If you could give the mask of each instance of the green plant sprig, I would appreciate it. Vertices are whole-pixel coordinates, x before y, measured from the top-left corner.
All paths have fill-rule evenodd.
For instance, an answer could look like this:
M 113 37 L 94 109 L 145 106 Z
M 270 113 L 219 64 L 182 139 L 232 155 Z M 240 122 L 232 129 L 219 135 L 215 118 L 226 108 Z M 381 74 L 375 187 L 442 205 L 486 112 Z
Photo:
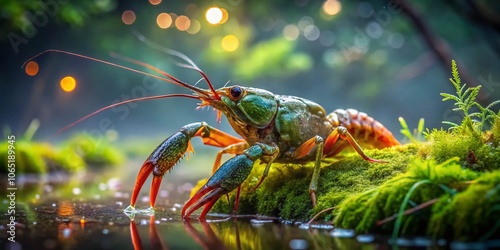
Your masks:
M 456 62 L 452 59 L 452 74 L 453 78 L 449 78 L 456 90 L 456 95 L 447 93 L 443 93 L 439 94 L 443 97 L 442 101 L 450 100 L 455 101 L 454 106 L 458 106 L 452 109 L 453 111 L 462 112 L 464 115 L 464 119 L 460 125 L 456 123 L 448 121 L 443 121 L 443 123 L 451 126 L 450 129 L 468 128 L 473 134 L 479 135 L 482 131 L 485 123 L 490 122 L 490 126 L 493 122 L 495 117 L 498 117 L 498 114 L 491 110 L 493 106 L 500 103 L 500 100 L 495 101 L 485 107 L 478 103 L 476 99 L 482 86 L 470 87 L 466 88 L 466 84 L 462 85 L 459 74 Z M 480 112 L 471 112 L 473 108 L 477 108 Z M 475 120 L 474 118 L 478 119 L 480 120 Z

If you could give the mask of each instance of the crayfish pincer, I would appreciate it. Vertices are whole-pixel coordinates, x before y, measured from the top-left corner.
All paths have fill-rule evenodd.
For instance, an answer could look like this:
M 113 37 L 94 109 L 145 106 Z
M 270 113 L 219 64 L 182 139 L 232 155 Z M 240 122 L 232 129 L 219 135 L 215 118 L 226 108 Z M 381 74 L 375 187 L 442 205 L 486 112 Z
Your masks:
M 238 201 L 240 186 L 248 176 L 254 164 L 258 160 L 266 165 L 262 176 L 254 189 L 258 188 L 268 174 L 272 163 L 298 163 L 315 162 L 308 190 L 312 201 L 312 206 L 316 205 L 316 192 L 323 160 L 335 157 L 343 150 L 353 149 L 364 159 L 370 162 L 381 163 L 386 161 L 371 158 L 364 153 L 362 147 L 377 148 L 391 147 L 400 144 L 393 135 L 380 123 L 365 113 L 352 109 L 338 109 L 328 114 L 323 107 L 312 101 L 299 97 L 275 94 L 263 89 L 239 86 L 227 86 L 215 89 L 206 74 L 195 65 L 193 61 L 180 52 L 164 49 L 161 51 L 177 57 L 187 62 L 179 66 L 191 69 L 201 74 L 208 86 L 208 90 L 186 83 L 151 65 L 121 56 L 115 57 L 152 70 L 159 75 L 143 72 L 105 61 L 69 52 L 57 50 L 47 50 L 29 60 L 48 52 L 57 52 L 85 58 L 145 75 L 192 90 L 193 94 L 169 94 L 143 97 L 119 102 L 100 109 L 63 128 L 60 132 L 101 111 L 131 102 L 176 97 L 195 99 L 201 101 L 197 108 L 209 106 L 217 110 L 218 121 L 223 113 L 232 127 L 240 137 L 235 137 L 212 127 L 203 121 L 186 125 L 159 145 L 146 160 L 139 171 L 131 197 L 130 206 L 126 208 L 125 212 L 134 212 L 137 198 L 140 190 L 148 176 L 152 174 L 153 178 L 150 194 L 150 210 L 154 211 L 155 201 L 164 174 L 171 169 L 186 153 L 193 152 L 190 140 L 195 137 L 200 137 L 204 144 L 221 148 L 216 157 L 212 171 L 213 175 L 208 181 L 187 203 L 182 212 L 182 217 L 189 217 L 197 208 L 206 205 L 200 216 L 202 220 L 220 196 L 238 188 L 236 206 Z M 221 159 L 224 154 L 237 155 L 220 166 Z M 156 48 L 161 47 L 141 37 L 141 39 Z
M 227 161 L 214 173 L 203 187 L 199 189 L 185 205 L 182 210 L 181 215 L 183 218 L 188 217 L 196 210 L 205 204 L 205 206 L 199 217 L 200 219 L 204 219 L 206 215 L 219 198 L 221 196 L 228 193 L 237 188 L 238 188 L 238 195 L 240 185 L 246 180 L 250 173 L 256 160 L 262 157 L 263 154 L 268 150 L 274 150 L 266 145 L 258 143 L 245 150 L 243 153 L 232 158 Z M 237 203 L 234 209 L 237 210 Z

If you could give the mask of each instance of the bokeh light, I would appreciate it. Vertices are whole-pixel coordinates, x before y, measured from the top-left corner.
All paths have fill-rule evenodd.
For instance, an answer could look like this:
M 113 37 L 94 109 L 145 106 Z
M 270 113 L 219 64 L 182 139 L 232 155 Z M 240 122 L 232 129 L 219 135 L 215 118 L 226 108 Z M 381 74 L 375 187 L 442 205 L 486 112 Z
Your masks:
M 322 33 L 321 34 L 319 39 L 321 44 L 324 46 L 332 46 L 335 41 L 335 35 L 332 31 L 328 30 L 324 30 L 320 32 Z
M 318 27 L 315 25 L 308 25 L 304 30 L 304 35 L 307 40 L 314 41 L 318 39 L 320 35 L 320 31 Z
M 39 69 L 39 67 L 37 63 L 33 61 L 31 61 L 27 63 L 25 69 L 26 74 L 30 76 L 34 76 L 38 73 Z
M 136 18 L 136 17 L 134 12 L 130 10 L 127 10 L 123 12 L 122 16 L 122 20 L 124 24 L 129 25 L 133 24 L 135 22 Z
M 199 32 L 201 28 L 201 25 L 199 21 L 195 19 L 191 19 L 191 24 L 189 28 L 188 28 L 186 32 L 190 34 L 195 34 Z
M 286 26 L 285 26 L 283 30 L 283 34 L 285 38 L 286 39 L 291 41 L 297 39 L 300 33 L 300 32 L 297 26 L 291 24 Z
M 194 17 L 199 15 L 199 7 L 197 5 L 193 4 L 188 4 L 185 9 L 185 12 L 187 16 L 189 16 Z
M 62 79 L 61 78 L 60 85 L 61 89 L 66 92 L 72 92 L 76 87 L 76 79 L 71 76 L 67 76 Z
M 186 16 L 185 15 L 181 15 L 177 17 L 175 21 L 175 26 L 176 26 L 178 30 L 183 31 L 187 31 L 185 30 L 189 29 L 191 23 L 190 19 Z
M 238 49 L 239 45 L 239 40 L 236 36 L 232 35 L 227 35 L 222 39 L 221 44 L 221 45 L 224 51 L 231 52 L 232 52 Z
M 170 27 L 173 21 L 171 16 L 169 14 L 165 13 L 160 13 L 157 17 L 156 21 L 158 26 L 163 29 L 166 29 Z
M 217 7 L 212 7 L 208 9 L 205 16 L 206 16 L 206 20 L 211 24 L 219 24 L 223 18 L 223 13 L 221 9 Z
M 219 23 L 220 24 L 221 24 L 225 23 L 228 19 L 229 18 L 229 14 L 226 9 L 222 8 L 219 9 L 222 11 L 222 18 Z
M 221 44 L 222 44 L 222 38 L 218 36 L 217 36 L 210 38 L 210 48 L 216 52 L 223 52 Z
M 155 5 L 157 5 L 161 3 L 163 1 L 161 0 L 149 0 L 150 4 Z
M 309 16 L 303 16 L 298 22 L 298 28 L 302 31 L 304 31 L 305 28 L 311 25 L 314 25 L 314 20 Z
M 404 43 L 404 37 L 399 33 L 393 33 L 389 35 L 388 42 L 390 46 L 396 49 L 398 49 L 402 47 Z
M 328 15 L 333 15 L 331 16 L 338 14 L 341 10 L 341 3 L 337 0 L 328 0 L 324 2 L 322 8 L 325 14 L 326 13 Z

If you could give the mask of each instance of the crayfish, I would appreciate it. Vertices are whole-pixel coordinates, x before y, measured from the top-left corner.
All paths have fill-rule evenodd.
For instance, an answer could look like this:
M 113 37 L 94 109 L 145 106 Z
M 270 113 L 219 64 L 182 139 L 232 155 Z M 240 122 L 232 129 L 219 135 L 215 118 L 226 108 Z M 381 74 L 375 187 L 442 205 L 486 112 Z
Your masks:
M 170 50 L 163 51 L 180 58 L 188 63 L 178 65 L 198 71 L 207 83 L 209 89 L 203 89 L 186 83 L 151 65 L 121 56 L 115 55 L 123 60 L 148 68 L 163 76 L 155 75 L 105 61 L 69 52 L 57 50 L 48 50 L 40 54 L 50 51 L 62 53 L 85 58 L 150 76 L 191 90 L 194 94 L 171 94 L 145 97 L 125 101 L 108 106 L 86 116 L 64 128 L 61 131 L 103 110 L 134 101 L 174 97 L 186 97 L 201 101 L 198 107 L 212 106 L 218 113 L 218 121 L 223 113 L 234 130 L 242 138 L 237 138 L 209 125 L 205 122 L 196 122 L 184 126 L 160 144 L 144 162 L 138 174 L 131 197 L 130 204 L 125 211 L 134 213 L 139 192 L 149 175 L 153 175 L 152 185 L 150 191 L 150 208 L 153 212 L 157 196 L 163 176 L 187 153 L 194 151 L 189 140 L 195 137 L 200 137 L 204 144 L 221 148 L 216 157 L 213 168 L 212 175 L 204 186 L 197 191 L 187 202 L 181 212 L 182 218 L 187 218 L 200 207 L 205 206 L 199 217 L 201 221 L 220 197 L 236 189 L 239 198 L 240 186 L 247 178 L 257 160 L 266 164 L 263 174 L 254 189 L 260 185 L 267 175 L 273 163 L 299 163 L 314 162 L 313 174 L 309 185 L 309 189 L 312 205 L 316 205 L 316 192 L 322 161 L 326 158 L 334 157 L 350 145 L 364 160 L 381 163 L 385 161 L 370 158 L 364 153 L 358 142 L 376 148 L 388 147 L 400 144 L 393 135 L 380 123 L 365 113 L 352 109 L 338 109 L 327 115 L 323 107 L 312 101 L 299 97 L 275 94 L 263 89 L 240 86 L 227 86 L 215 89 L 206 74 L 201 70 L 186 56 L 176 51 Z M 236 154 L 221 165 L 222 154 Z

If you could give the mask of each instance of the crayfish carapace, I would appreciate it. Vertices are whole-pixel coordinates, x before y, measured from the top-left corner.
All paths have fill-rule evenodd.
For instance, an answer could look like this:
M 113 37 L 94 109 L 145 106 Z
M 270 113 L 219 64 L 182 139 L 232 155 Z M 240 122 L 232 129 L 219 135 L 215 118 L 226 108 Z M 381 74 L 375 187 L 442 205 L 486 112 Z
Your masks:
M 191 90 L 194 94 L 173 94 L 145 97 L 113 104 L 84 117 L 61 130 L 66 129 L 98 112 L 120 105 L 134 101 L 173 97 L 184 97 L 201 100 L 199 107 L 210 106 L 218 111 L 218 120 L 223 113 L 232 127 L 241 138 L 234 137 L 203 122 L 197 122 L 186 125 L 159 145 L 144 162 L 138 174 L 131 197 L 130 205 L 125 211 L 134 213 L 138 195 L 147 178 L 152 174 L 153 178 L 150 194 L 150 209 L 154 211 L 155 202 L 163 176 L 186 154 L 193 151 L 190 140 L 195 137 L 200 137 L 204 144 L 221 148 L 214 163 L 213 174 L 204 186 L 189 199 L 182 210 L 181 216 L 186 219 L 201 206 L 205 206 L 198 219 L 203 220 L 208 212 L 220 197 L 238 188 L 237 198 L 241 185 L 249 175 L 257 159 L 266 164 L 264 173 L 255 188 L 265 179 L 273 163 L 291 163 L 314 162 L 314 168 L 309 187 L 313 207 L 316 203 L 315 191 L 317 187 L 321 164 L 324 159 L 334 157 L 346 147 L 350 146 L 364 159 L 371 162 L 385 162 L 371 158 L 364 153 L 358 142 L 376 148 L 390 147 L 399 144 L 390 131 L 377 121 L 365 113 L 350 109 L 338 109 L 329 114 L 318 104 L 304 98 L 274 94 L 266 90 L 240 86 L 227 86 L 216 90 L 204 72 L 197 67 L 188 57 L 176 51 L 169 50 L 166 52 L 182 59 L 188 63 L 180 66 L 192 69 L 200 73 L 210 88 L 203 89 L 186 83 L 148 64 L 120 56 L 114 56 L 150 69 L 163 76 L 143 72 L 112 63 L 69 52 L 57 50 L 48 50 L 54 52 L 68 54 L 85 58 L 150 76 Z M 236 154 L 220 166 L 222 154 Z

